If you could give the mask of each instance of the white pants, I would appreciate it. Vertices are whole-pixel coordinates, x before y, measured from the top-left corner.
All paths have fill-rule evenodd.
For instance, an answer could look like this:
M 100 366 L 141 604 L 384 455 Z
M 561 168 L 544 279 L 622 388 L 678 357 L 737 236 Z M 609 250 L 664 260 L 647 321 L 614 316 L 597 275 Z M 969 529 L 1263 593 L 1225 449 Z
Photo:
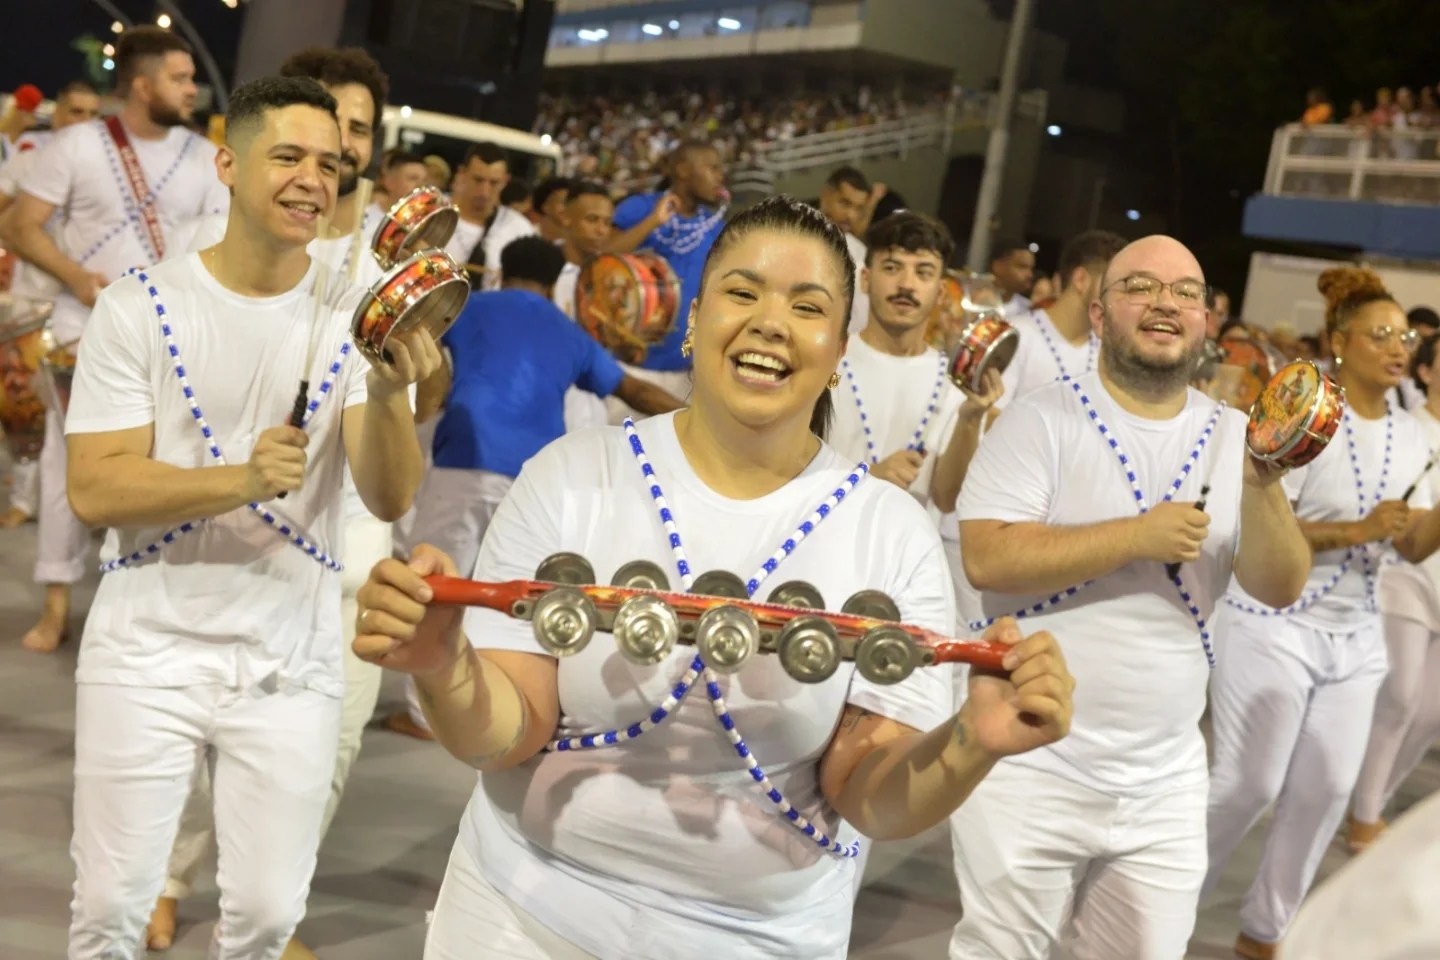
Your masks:
M 692 387 L 692 379 L 690 370 L 676 371 L 664 371 L 650 370 L 621 363 L 621 366 L 625 374 L 658 386 L 667 391 L 683 402 L 688 400 Z M 637 420 L 644 419 L 647 415 L 637 412 L 616 396 L 612 395 L 605 400 L 611 425 L 619 425 L 627 416 Z
M 76 868 L 68 957 L 72 960 L 132 960 L 141 949 L 142 934 L 164 882 L 167 856 L 198 766 L 209 764 L 214 785 L 214 810 L 219 848 L 220 915 L 209 952 L 210 960 L 275 960 L 302 918 L 316 859 L 319 829 L 333 768 L 340 702 L 310 691 L 270 693 L 208 685 L 185 688 L 147 688 L 81 683 L 77 691 L 74 825 L 71 852 Z
M 1001 762 L 951 817 L 951 836 L 963 912 L 950 941 L 950 960 L 1038 960 L 1057 957 L 1078 960 L 1177 960 L 1183 956 L 1193 928 L 1205 862 L 1205 786 L 1198 786 L 1146 797 L 1121 799 L 1050 774 Z
M 488 471 L 431 467 L 417 495 L 417 513 L 411 535 L 414 544 L 427 543 L 437 547 L 453 558 L 462 577 L 472 575 L 484 535 L 495 512 L 514 482 L 513 478 Z M 418 692 L 413 679 L 406 676 L 406 693 L 408 710 L 414 723 L 423 729 L 429 729 L 419 702 Z
M 356 595 L 374 564 L 390 555 L 390 525 L 368 515 L 346 520 L 344 535 L 341 614 L 344 643 L 345 692 L 341 704 L 337 751 L 329 796 L 325 806 L 319 836 L 322 841 L 335 815 L 349 775 L 360 750 L 364 729 L 374 715 L 384 669 L 360 659 L 351 649 L 357 616 Z M 163 896 L 183 900 L 192 892 L 200 865 L 214 840 L 213 800 L 209 775 L 202 767 L 186 805 L 170 858 Z
M 1388 802 L 1440 736 L 1440 635 L 1432 633 L 1427 625 L 1403 617 L 1385 616 L 1383 623 L 1390 668 L 1377 696 L 1372 731 L 1355 790 L 1354 817 L 1367 824 L 1379 821 Z
M 551 931 L 533 916 L 511 902 L 484 878 L 461 842 L 457 840 L 453 848 L 425 943 L 423 960 L 475 960 L 482 957 L 488 960 L 596 960 L 593 956 Z
M 18 462 L 12 463 L 9 496 L 10 506 L 23 512 L 29 517 L 35 516 L 38 510 L 39 498 L 40 469 L 39 460 L 22 463 Z
M 1214 756 L 1209 811 L 1209 868 L 1204 893 L 1212 892 L 1235 848 L 1273 802 L 1274 815 L 1259 870 L 1243 901 L 1240 913 L 1241 930 L 1264 944 L 1280 941 L 1299 907 L 1342 818 L 1363 758 L 1378 689 L 1387 669 L 1378 615 L 1369 617 L 1350 632 L 1325 632 L 1281 616 L 1259 617 L 1225 606 L 1215 621 L 1218 665 L 1210 685 Z
M 85 561 L 90 552 L 89 529 L 75 517 L 69 505 L 66 485 L 67 457 L 62 417 L 47 413 L 45 442 L 40 457 L 40 497 L 39 501 L 37 559 L 34 572 L 35 582 L 45 584 L 74 584 L 83 578 Z

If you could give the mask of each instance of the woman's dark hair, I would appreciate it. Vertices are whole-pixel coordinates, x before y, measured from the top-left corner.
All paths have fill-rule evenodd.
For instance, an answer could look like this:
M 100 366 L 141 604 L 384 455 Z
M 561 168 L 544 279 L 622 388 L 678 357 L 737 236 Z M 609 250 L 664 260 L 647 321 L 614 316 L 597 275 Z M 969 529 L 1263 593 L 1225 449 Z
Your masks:
M 842 341 L 847 329 L 855 292 L 856 276 L 844 232 L 817 209 L 786 194 L 766 198 L 729 220 L 716 239 L 705 260 L 701 278 L 701 290 L 713 265 L 729 247 L 751 233 L 758 231 L 784 232 L 819 240 L 832 254 L 844 280 L 841 321 Z M 810 421 L 810 430 L 823 440 L 827 437 L 833 407 L 831 391 L 826 388 L 817 400 Z
M 1418 369 L 1423 366 L 1431 368 L 1433 374 L 1437 350 L 1437 341 L 1440 341 L 1440 336 L 1432 335 L 1422 339 L 1409 367 L 1409 375 L 1422 394 L 1428 395 L 1428 384 L 1418 376 Z

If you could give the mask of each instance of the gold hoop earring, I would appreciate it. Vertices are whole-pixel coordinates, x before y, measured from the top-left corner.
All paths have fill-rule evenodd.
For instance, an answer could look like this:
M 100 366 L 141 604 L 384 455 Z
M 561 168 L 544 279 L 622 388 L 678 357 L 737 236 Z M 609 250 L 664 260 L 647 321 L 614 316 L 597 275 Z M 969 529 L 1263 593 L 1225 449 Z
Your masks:
M 830 377 L 827 383 L 827 388 L 831 390 L 835 389 L 840 385 L 841 379 L 839 374 L 835 371 Z
M 693 328 L 688 328 L 682 341 L 680 346 L 680 350 L 682 357 L 688 358 L 692 355 L 694 347 L 694 337 Z

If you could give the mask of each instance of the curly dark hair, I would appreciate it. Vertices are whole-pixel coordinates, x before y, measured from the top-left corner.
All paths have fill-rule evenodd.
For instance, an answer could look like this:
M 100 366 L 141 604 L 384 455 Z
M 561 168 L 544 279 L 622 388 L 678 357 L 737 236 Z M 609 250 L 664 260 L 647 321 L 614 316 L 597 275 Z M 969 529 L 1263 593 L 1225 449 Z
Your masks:
M 280 67 L 279 74 L 285 77 L 309 77 L 327 86 L 358 84 L 365 86 L 371 94 L 374 104 L 373 129 L 378 137 L 385 103 L 388 97 L 388 78 L 375 59 L 364 48 L 354 47 L 337 48 L 316 46 L 304 49 L 290 56 Z

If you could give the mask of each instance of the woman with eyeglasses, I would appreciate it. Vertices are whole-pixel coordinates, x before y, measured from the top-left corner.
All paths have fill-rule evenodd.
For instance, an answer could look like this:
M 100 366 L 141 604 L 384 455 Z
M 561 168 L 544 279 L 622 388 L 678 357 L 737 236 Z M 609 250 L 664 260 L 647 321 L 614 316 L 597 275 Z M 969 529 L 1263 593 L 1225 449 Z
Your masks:
M 1319 457 L 1284 480 L 1315 558 L 1304 595 L 1289 607 L 1273 609 L 1233 588 L 1215 628 L 1218 664 L 1211 687 L 1214 752 L 1209 809 L 1209 868 L 1205 890 L 1212 891 L 1236 846 L 1273 802 L 1274 817 L 1259 870 L 1242 903 L 1236 953 L 1245 958 L 1272 958 L 1314 877 L 1322 856 L 1342 819 L 1365 753 L 1376 697 L 1388 667 L 1376 589 L 1384 563 L 1418 563 L 1440 547 L 1440 511 L 1432 511 L 1429 435 L 1414 417 L 1391 404 L 1387 395 L 1406 373 L 1415 341 L 1404 313 L 1374 273 L 1347 266 L 1324 271 L 1317 285 L 1327 301 L 1326 324 L 1348 406 L 1336 436 Z
M 1356 854 L 1369 846 L 1385 828 L 1383 811 L 1397 790 L 1440 736 L 1440 552 L 1419 565 L 1389 564 L 1380 573 L 1377 602 L 1382 613 L 1390 670 L 1378 694 L 1369 744 L 1355 790 L 1353 809 L 1347 825 L 1347 844 Z M 1436 368 L 1437 342 L 1433 337 L 1421 342 L 1411 366 L 1411 376 L 1424 397 L 1424 405 L 1410 408 L 1413 415 L 1422 426 L 1431 450 L 1440 450 L 1440 369 Z

